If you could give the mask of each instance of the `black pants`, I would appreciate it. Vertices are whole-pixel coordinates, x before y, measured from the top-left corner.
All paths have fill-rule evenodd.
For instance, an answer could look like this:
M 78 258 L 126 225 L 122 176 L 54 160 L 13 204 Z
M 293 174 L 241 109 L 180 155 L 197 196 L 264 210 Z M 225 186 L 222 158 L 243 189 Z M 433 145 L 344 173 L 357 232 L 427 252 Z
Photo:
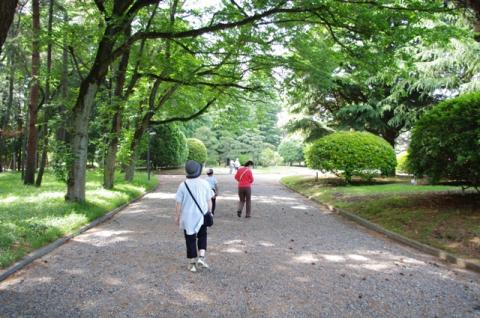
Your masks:
M 202 250 L 200 249 L 206 250 L 207 248 L 207 229 L 206 224 L 202 225 L 198 233 L 196 234 L 191 235 L 187 235 L 185 230 L 184 233 L 186 242 L 187 254 L 187 258 L 191 259 L 197 257 L 197 247 L 198 245 L 198 250 Z
M 211 202 L 212 200 L 212 209 L 211 211 L 213 215 L 215 213 L 216 203 L 216 197 L 212 197 Z
M 239 199 L 240 201 L 238 207 L 238 211 L 242 211 L 245 204 L 246 202 L 246 216 L 249 217 L 251 216 L 251 188 L 247 188 L 241 187 L 238 190 Z

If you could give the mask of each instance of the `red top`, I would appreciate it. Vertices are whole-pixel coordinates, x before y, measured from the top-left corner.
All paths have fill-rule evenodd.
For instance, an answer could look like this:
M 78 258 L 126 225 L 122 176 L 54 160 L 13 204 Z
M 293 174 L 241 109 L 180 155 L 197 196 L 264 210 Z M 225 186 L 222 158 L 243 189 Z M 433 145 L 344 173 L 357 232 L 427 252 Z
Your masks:
M 235 176 L 235 178 L 239 183 L 238 182 L 238 187 L 245 188 L 250 188 L 254 180 L 253 175 L 251 169 L 241 166 L 238 170 Z

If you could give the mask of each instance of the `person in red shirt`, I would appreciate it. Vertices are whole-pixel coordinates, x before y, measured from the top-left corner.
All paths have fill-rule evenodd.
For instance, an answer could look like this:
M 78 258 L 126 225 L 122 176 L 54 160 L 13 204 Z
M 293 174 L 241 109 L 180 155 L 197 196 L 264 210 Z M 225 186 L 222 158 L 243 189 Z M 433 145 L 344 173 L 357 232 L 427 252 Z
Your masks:
M 238 205 L 237 216 L 241 218 L 243 207 L 246 201 L 246 218 L 251 218 L 251 185 L 254 180 L 252 170 L 254 163 L 249 160 L 242 166 L 238 169 L 236 173 L 235 178 L 238 182 L 238 193 L 240 201 Z

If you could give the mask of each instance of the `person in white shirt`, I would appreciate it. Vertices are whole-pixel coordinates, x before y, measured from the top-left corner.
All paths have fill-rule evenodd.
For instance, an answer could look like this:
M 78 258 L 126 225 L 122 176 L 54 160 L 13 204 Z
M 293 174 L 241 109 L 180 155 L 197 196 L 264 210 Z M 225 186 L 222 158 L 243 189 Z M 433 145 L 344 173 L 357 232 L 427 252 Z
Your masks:
M 229 173 L 232 174 L 232 173 L 235 168 L 235 161 L 233 159 L 229 159 Z
M 211 198 L 215 195 L 207 181 L 200 178 L 202 169 L 202 165 L 195 161 L 190 160 L 185 163 L 186 180 L 180 184 L 176 193 L 176 216 L 175 221 L 178 226 L 183 229 L 186 242 L 187 256 L 189 262 L 188 269 L 192 272 L 196 272 L 199 267 L 208 268 L 209 266 L 205 260 L 205 256 L 207 247 L 207 227 L 204 223 L 204 214 L 211 210 Z M 195 199 L 198 205 L 195 203 Z
M 214 193 L 214 195 L 211 200 L 212 202 L 212 206 L 211 211 L 213 215 L 215 213 L 216 203 L 216 197 L 219 195 L 218 190 L 218 183 L 216 178 L 213 174 L 213 168 L 212 170 L 211 168 L 207 170 L 207 179 L 206 179 L 209 184 L 210 187 Z

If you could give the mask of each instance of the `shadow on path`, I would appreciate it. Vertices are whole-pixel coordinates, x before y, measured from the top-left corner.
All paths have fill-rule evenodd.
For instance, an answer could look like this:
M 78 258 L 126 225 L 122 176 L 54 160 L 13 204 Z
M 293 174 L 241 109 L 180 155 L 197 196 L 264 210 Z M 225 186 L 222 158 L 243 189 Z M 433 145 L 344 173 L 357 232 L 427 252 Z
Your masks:
M 480 286 L 477 274 L 453 269 L 437 262 L 432 258 L 368 232 L 321 209 L 304 198 L 286 189 L 278 183 L 279 175 L 258 175 L 253 192 L 253 219 L 238 218 L 235 213 L 237 200 L 235 184 L 231 175 L 219 175 L 220 193 L 214 226 L 209 231 L 208 259 L 212 269 L 195 274 L 186 272 L 185 243 L 181 232 L 173 223 L 175 189 L 184 177 L 169 175 L 160 177 L 161 186 L 142 200 L 131 205 L 108 222 L 81 235 L 31 265 L 0 285 L 0 317 L 34 316 L 39 317 L 333 317 L 476 317 L 480 316 Z

